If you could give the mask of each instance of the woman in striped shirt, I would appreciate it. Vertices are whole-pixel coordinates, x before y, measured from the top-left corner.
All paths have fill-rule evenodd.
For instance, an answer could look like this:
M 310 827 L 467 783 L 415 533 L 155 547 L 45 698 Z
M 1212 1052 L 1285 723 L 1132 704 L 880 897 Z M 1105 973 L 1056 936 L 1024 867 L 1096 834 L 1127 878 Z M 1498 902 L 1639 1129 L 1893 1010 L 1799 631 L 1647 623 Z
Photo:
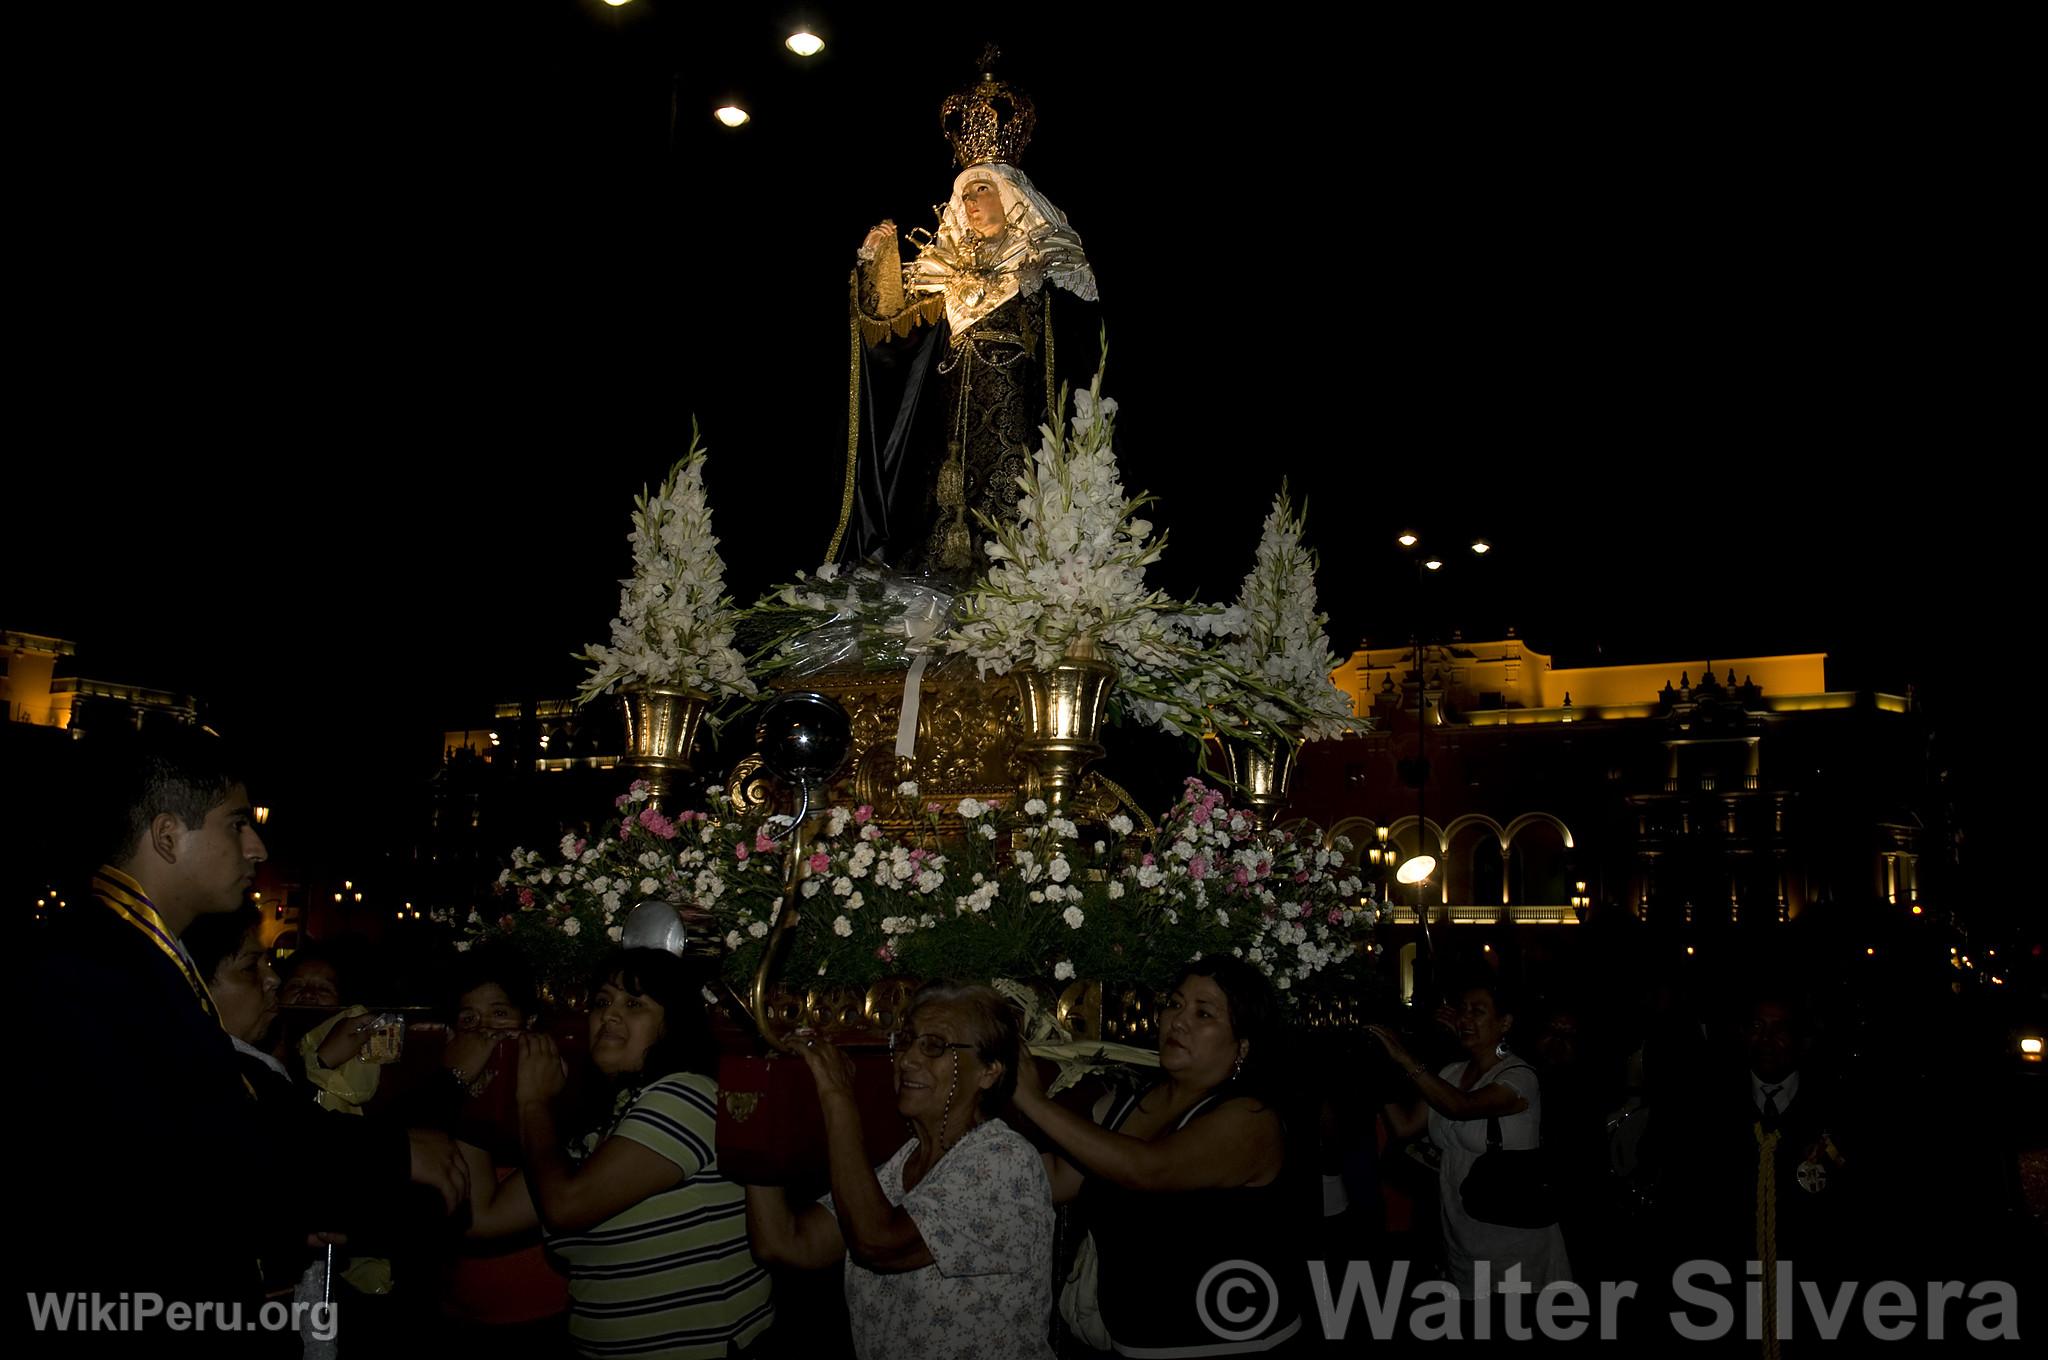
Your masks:
M 516 1092 L 524 1168 L 495 1188 L 487 1169 L 473 1177 L 473 1236 L 492 1236 L 542 1223 L 551 1250 L 568 1266 L 571 1298 L 570 1335 L 580 1355 L 720 1359 L 750 1345 L 774 1318 L 769 1278 L 748 1252 L 744 1192 L 719 1172 L 715 1147 L 715 1052 L 698 989 L 680 959 L 656 950 L 626 950 L 606 967 L 588 1018 L 591 1064 L 616 1086 L 609 1116 L 573 1143 L 559 1137 L 553 1108 L 567 1071 L 551 1038 L 533 1033 L 520 1036 Z

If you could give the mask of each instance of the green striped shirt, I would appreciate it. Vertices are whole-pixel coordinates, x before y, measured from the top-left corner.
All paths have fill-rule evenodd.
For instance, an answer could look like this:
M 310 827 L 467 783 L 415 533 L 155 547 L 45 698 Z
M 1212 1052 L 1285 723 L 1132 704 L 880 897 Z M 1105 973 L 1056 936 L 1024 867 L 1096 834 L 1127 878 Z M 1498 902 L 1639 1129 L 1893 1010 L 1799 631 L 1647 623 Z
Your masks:
M 579 1165 L 608 1137 L 626 1138 L 661 1155 L 682 1170 L 685 1179 L 671 1189 L 649 1197 L 585 1232 L 549 1236 L 549 1246 L 568 1265 L 572 1339 L 582 1355 L 596 1357 L 695 1357 L 724 1360 L 729 1340 L 749 1344 L 773 1319 L 770 1279 L 749 1253 L 743 1189 L 719 1174 L 714 1141 L 717 1084 L 710 1077 L 688 1072 L 671 1074 L 637 1092 L 622 1092 L 611 1130 L 589 1135 L 569 1153 Z

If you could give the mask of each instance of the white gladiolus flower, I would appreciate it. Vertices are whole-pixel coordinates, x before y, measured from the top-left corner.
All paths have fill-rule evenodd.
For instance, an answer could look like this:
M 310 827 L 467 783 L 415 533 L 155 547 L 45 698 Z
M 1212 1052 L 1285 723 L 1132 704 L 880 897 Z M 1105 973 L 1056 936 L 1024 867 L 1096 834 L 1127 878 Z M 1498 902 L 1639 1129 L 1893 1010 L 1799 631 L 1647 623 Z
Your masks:
M 849 896 L 844 904 L 847 911 L 859 910 L 864 904 L 863 894 L 856 890 Z
M 1084 914 L 1078 906 L 1069 906 L 1062 914 L 1062 919 L 1072 929 L 1079 929 L 1084 924 L 1085 918 Z
M 853 928 L 849 918 L 844 915 L 840 915 L 833 920 L 832 927 L 835 934 L 843 938 L 850 937 L 853 932 Z
M 956 809 L 958 815 L 963 819 L 969 820 L 982 816 L 988 809 L 988 805 L 970 797 L 962 799 Z
M 1047 873 L 1049 878 L 1055 883 L 1063 883 L 1071 876 L 1071 867 L 1068 861 L 1062 857 L 1055 857 L 1048 866 Z
M 1032 798 L 1025 803 L 1023 810 L 1026 816 L 1037 817 L 1045 815 L 1048 809 L 1044 799 Z
M 639 885 L 639 893 L 643 896 L 650 896 L 657 892 L 659 885 L 655 879 L 650 877 L 642 879 Z
M 1121 899 L 1124 895 L 1124 888 L 1121 880 L 1111 880 L 1107 886 L 1107 895 L 1111 900 Z
M 1071 980 L 1075 975 L 1075 969 L 1071 962 L 1063 960 L 1055 964 L 1054 973 L 1055 979 L 1061 981 Z
M 611 646 L 592 644 L 583 657 L 594 664 L 579 693 L 585 703 L 609 691 L 621 681 L 637 680 L 709 691 L 717 695 L 751 695 L 757 691 L 741 655 L 732 645 L 733 612 L 725 595 L 724 566 L 719 557 L 703 483 L 704 454 L 693 435 L 691 447 L 655 494 L 640 498 L 629 538 L 634 560 L 633 576 L 623 583 L 619 615 L 611 621 Z M 630 801 L 645 802 L 648 794 L 643 790 L 629 794 Z
M 850 896 L 853 891 L 852 880 L 848 877 L 843 876 L 833 879 L 832 890 L 834 895 L 842 897 Z
M 565 936 L 574 937 L 582 931 L 582 923 L 580 919 L 572 915 L 564 918 L 561 924 L 560 929 Z
M 814 877 L 803 880 L 800 891 L 803 897 L 808 898 L 816 896 L 821 888 L 823 880 Z
M 747 934 L 756 939 L 764 937 L 770 929 L 765 922 L 756 920 L 749 923 L 747 927 Z
M 729 932 L 725 938 L 725 942 L 728 949 L 737 950 L 743 942 L 743 937 L 737 929 Z
M 1120 837 L 1129 836 L 1135 826 L 1129 817 L 1120 812 L 1111 817 L 1108 822 L 1108 826 L 1111 831 Z

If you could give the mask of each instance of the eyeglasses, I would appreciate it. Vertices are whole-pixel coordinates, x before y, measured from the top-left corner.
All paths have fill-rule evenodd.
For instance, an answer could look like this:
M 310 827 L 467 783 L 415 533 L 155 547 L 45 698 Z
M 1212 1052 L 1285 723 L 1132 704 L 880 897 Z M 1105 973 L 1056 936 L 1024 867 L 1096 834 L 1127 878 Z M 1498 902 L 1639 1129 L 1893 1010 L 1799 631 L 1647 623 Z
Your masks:
M 929 1033 L 916 1034 L 906 1031 L 895 1031 L 889 1035 L 889 1052 L 893 1058 L 902 1054 L 913 1046 L 927 1059 L 939 1059 L 950 1049 L 976 1049 L 976 1044 L 964 1042 L 949 1042 L 942 1035 Z

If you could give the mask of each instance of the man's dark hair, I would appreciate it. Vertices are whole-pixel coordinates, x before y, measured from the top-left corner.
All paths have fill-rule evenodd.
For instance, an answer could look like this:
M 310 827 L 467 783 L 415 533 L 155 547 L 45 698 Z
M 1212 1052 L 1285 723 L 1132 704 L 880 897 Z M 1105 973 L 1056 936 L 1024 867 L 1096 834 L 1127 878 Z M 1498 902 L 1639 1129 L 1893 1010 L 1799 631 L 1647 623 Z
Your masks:
M 187 829 L 201 828 L 210 812 L 224 801 L 231 786 L 245 781 L 235 756 L 221 739 L 193 726 L 175 726 L 92 736 L 86 762 L 91 771 L 87 792 L 94 810 L 92 843 L 87 847 L 101 862 L 118 865 L 127 859 L 156 816 L 167 812 L 176 815 Z

